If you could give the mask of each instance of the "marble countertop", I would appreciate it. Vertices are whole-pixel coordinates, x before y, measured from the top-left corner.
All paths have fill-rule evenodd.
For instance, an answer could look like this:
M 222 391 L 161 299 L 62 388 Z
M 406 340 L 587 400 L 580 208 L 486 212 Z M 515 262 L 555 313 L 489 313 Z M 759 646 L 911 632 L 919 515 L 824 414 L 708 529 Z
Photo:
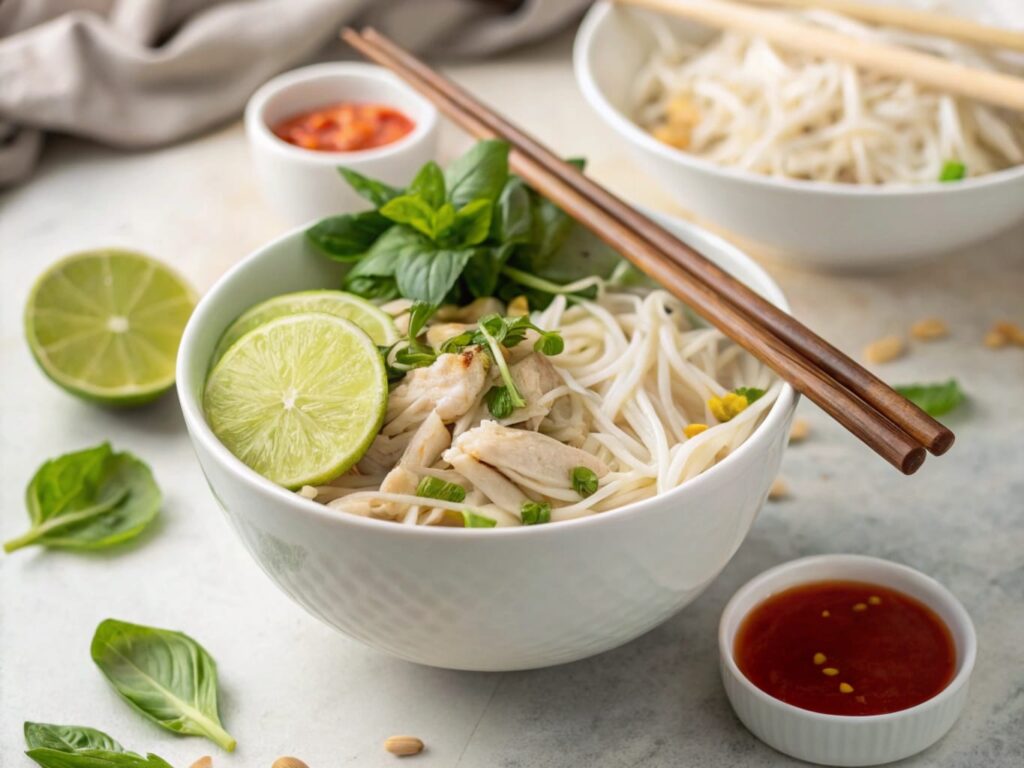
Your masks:
M 109 556 L 25 550 L 0 561 L 0 764 L 27 767 L 20 730 L 23 720 L 88 724 L 108 731 L 131 749 L 157 752 L 178 767 L 213 753 L 215 766 L 268 766 L 279 754 L 296 754 L 314 767 L 391 765 L 380 743 L 394 733 L 414 733 L 428 744 L 414 765 L 426 768 L 696 766 L 730 768 L 796 764 L 755 740 L 732 715 L 718 679 L 715 630 L 721 609 L 736 587 L 766 568 L 794 557 L 825 552 L 865 553 L 904 562 L 938 578 L 962 599 L 977 624 L 980 650 L 968 711 L 945 740 L 905 765 L 1004 768 L 1024 763 L 1024 349 L 986 350 L 980 340 L 994 320 L 1024 321 L 1024 226 L 973 249 L 887 276 L 835 277 L 770 267 L 800 317 L 850 353 L 927 315 L 942 317 L 953 330 L 949 340 L 913 346 L 910 356 L 877 369 L 898 384 L 958 377 L 971 400 L 948 420 L 960 437 L 954 451 L 911 478 L 901 477 L 806 402 L 800 407 L 812 430 L 810 440 L 789 450 L 782 471 L 791 496 L 767 505 L 733 562 L 699 600 L 656 630 L 618 650 L 562 667 L 513 674 L 470 674 L 419 667 L 378 654 L 320 624 L 273 587 L 230 531 L 200 476 L 173 396 L 135 412 L 110 412 L 76 401 L 53 386 L 38 372 L 23 341 L 21 311 L 30 286 L 45 266 L 69 251 L 108 244 L 142 249 L 178 266 L 200 290 L 283 227 L 257 194 L 241 128 L 237 124 L 193 141 L 151 153 L 120 153 L 72 140 L 53 141 L 34 180 L 0 197 L 0 310 L 3 399 L 0 409 L 0 535 L 6 539 L 24 528 L 23 486 L 45 458 L 107 439 L 149 460 L 167 496 L 162 519 L 139 542 Z M 109 616 L 187 631 L 210 649 L 220 664 L 224 722 L 240 744 L 230 757 L 200 739 L 175 738 L 128 711 L 89 661 L 88 645 L 96 623 Z M 564 39 L 496 61 L 450 68 L 458 80 L 490 98 L 562 153 L 589 156 L 591 173 L 628 198 L 672 212 L 672 203 L 638 172 L 577 95 Z M 449 157 L 467 140 L 448 129 L 442 147 Z

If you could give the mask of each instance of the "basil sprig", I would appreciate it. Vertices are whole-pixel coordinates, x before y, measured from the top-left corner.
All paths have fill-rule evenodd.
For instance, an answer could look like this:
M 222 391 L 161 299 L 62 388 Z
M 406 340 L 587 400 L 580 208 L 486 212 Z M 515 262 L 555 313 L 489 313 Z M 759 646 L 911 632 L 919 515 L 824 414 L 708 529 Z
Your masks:
M 91 644 L 91 657 L 120 696 L 141 714 L 168 730 L 181 734 L 204 736 L 228 751 L 234 751 L 236 741 L 223 729 L 218 712 L 218 685 L 216 663 L 203 647 L 183 633 L 107 619 L 98 626 Z
M 9 552 L 31 545 L 80 550 L 100 549 L 136 537 L 159 513 L 162 497 L 146 463 L 126 452 L 115 453 L 107 442 L 95 447 L 70 453 L 45 462 L 32 478 L 25 494 L 31 525 L 29 531 L 4 543 L 4 551 Z
M 399 296 L 437 306 L 446 303 L 464 304 L 473 298 L 499 294 L 506 299 L 527 294 L 532 306 L 543 308 L 560 288 L 557 284 L 595 275 L 609 277 L 622 260 L 560 209 L 508 171 L 508 144 L 499 140 L 480 141 L 444 171 L 434 162 L 427 163 L 404 190 L 342 168 L 338 171 L 355 191 L 374 206 L 372 210 L 325 218 L 306 231 L 308 241 L 325 256 L 352 265 L 344 278 L 344 289 L 370 299 L 388 300 Z M 571 161 L 582 169 L 582 161 Z
M 26 722 L 24 726 L 24 734 L 27 748 L 26 755 L 43 768 L 171 768 L 170 764 L 152 753 L 144 757 L 133 752 L 126 751 L 118 742 L 104 732 L 88 727 L 72 725 L 60 725 Z

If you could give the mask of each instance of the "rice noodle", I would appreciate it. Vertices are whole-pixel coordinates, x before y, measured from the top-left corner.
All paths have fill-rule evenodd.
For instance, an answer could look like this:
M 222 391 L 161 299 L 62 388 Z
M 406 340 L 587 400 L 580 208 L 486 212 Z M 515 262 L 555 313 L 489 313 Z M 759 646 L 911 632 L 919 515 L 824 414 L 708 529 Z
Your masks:
M 657 47 L 633 87 L 633 106 L 638 122 L 664 141 L 714 163 L 774 177 L 865 184 L 937 182 L 947 161 L 963 163 L 967 176 L 978 176 L 1024 163 L 1024 129 L 1018 117 L 984 104 L 920 88 L 913 82 L 778 48 L 760 37 L 726 31 L 703 47 L 675 39 L 663 21 L 651 20 Z M 866 25 L 830 12 L 812 10 L 796 13 L 802 20 L 861 39 L 876 40 L 913 48 L 976 68 L 1024 73 L 1020 60 L 982 51 L 944 39 Z

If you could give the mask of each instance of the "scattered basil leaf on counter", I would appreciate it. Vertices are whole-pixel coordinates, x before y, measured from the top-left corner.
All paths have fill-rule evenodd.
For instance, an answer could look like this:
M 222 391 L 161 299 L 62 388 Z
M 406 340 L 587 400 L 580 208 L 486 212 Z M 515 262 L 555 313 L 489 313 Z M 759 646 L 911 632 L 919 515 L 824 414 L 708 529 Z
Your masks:
M 466 491 L 464 487 L 456 483 L 447 482 L 436 477 L 426 476 L 419 482 L 416 492 L 417 496 L 452 502 L 461 503 L 466 499 Z
M 197 642 L 183 633 L 107 619 L 98 626 L 91 645 L 91 657 L 120 696 L 140 713 L 170 731 L 182 734 L 204 736 L 228 751 L 234 751 L 236 742 L 224 729 L 219 718 L 217 670 L 215 661 Z
M 525 501 L 521 507 L 521 517 L 523 525 L 529 525 L 542 524 L 550 522 L 551 510 L 550 504 L 546 502 L 541 502 Z
M 590 496 L 598 490 L 599 482 L 597 475 L 589 468 L 582 466 L 577 466 L 571 472 L 571 483 L 573 488 L 580 496 L 585 498 Z
M 403 190 L 380 181 L 369 178 L 351 169 L 343 167 L 337 167 L 338 172 L 358 194 L 378 207 L 382 206 L 392 199 L 402 194 Z
M 27 532 L 4 543 L 4 550 L 9 553 L 26 546 L 32 545 L 79 550 L 99 549 L 125 541 L 138 535 L 158 514 L 162 498 L 148 465 L 127 452 L 115 453 L 107 442 L 95 447 L 70 453 L 45 462 L 32 478 L 26 492 L 26 502 L 32 526 Z
M 112 752 L 124 752 L 123 747 L 113 738 L 99 730 L 82 726 L 25 722 L 23 728 L 26 745 L 29 749 L 49 749 L 67 752 L 87 750 L 106 750 Z
M 490 528 L 495 527 L 497 523 L 494 519 L 487 517 L 471 511 L 463 511 L 462 513 L 464 520 L 464 527 L 469 528 Z
M 936 417 L 941 416 L 953 410 L 963 402 L 965 396 L 958 383 L 954 378 L 943 383 L 906 385 L 893 387 L 897 392 L 908 399 L 931 416 Z
M 958 181 L 964 179 L 966 175 L 966 167 L 964 163 L 950 160 L 945 162 L 940 172 L 939 181 L 944 182 Z
M 767 391 L 758 388 L 738 387 L 733 390 L 734 394 L 744 397 L 747 401 L 748 405 L 752 404 L 763 396 Z
M 73 752 L 66 752 L 50 749 L 41 748 L 28 750 L 25 754 L 43 768 L 173 768 L 171 764 L 154 754 L 149 754 L 145 757 L 133 753 L 104 750 L 88 750 Z

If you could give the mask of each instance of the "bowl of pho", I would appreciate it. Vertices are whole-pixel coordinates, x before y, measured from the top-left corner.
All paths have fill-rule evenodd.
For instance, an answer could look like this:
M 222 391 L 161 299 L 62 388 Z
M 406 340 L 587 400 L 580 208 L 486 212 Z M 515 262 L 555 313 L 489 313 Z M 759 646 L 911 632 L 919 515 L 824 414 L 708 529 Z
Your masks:
M 758 244 L 773 259 L 822 269 L 859 270 L 900 266 L 984 240 L 1024 219 L 1024 122 L 1020 116 L 966 99 L 929 91 L 907 80 L 862 71 L 840 62 L 789 52 L 756 36 L 713 30 L 689 21 L 601 2 L 594 5 L 578 31 L 573 63 L 581 92 L 602 120 L 628 145 L 638 163 L 662 184 L 694 218 Z M 895 43 L 977 68 L 1024 74 L 1024 59 L 935 38 L 873 27 L 823 10 L 797 13 L 799 20 L 853 37 Z M 1007 22 L 1024 23 L 1024 14 Z
M 525 669 L 566 662 L 610 649 L 647 631 L 692 601 L 725 566 L 748 532 L 780 465 L 797 396 L 771 372 L 508 171 L 507 144 L 481 141 L 445 170 L 430 162 L 402 189 L 345 170 L 347 181 L 367 199 L 366 211 L 328 218 L 282 237 L 245 258 L 209 291 L 191 317 L 178 354 L 179 396 L 190 435 L 212 492 L 250 553 L 281 588 L 314 615 L 356 640 L 405 659 L 442 667 L 475 670 Z M 784 309 L 784 298 L 770 278 L 735 247 L 692 226 L 666 221 L 674 233 Z

